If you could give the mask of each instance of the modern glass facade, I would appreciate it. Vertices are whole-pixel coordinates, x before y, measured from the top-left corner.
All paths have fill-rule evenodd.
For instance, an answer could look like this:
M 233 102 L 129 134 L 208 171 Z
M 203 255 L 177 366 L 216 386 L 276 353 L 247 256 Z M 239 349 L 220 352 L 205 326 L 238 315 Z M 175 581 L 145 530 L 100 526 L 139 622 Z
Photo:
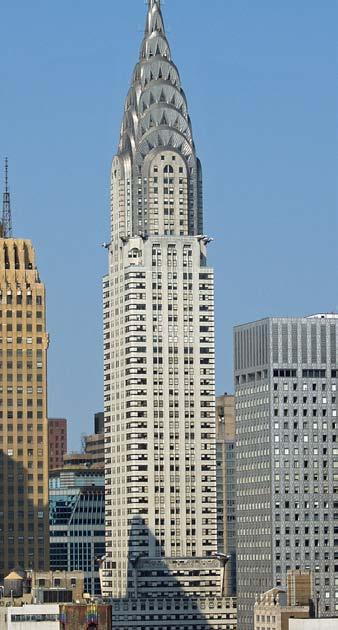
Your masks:
M 50 539 L 51 569 L 68 571 L 79 570 L 83 571 L 85 575 L 85 592 L 98 596 L 101 592 L 97 559 L 102 557 L 105 553 L 104 530 L 104 477 L 103 472 L 84 468 L 65 469 L 51 473 L 49 506 L 50 522 Z

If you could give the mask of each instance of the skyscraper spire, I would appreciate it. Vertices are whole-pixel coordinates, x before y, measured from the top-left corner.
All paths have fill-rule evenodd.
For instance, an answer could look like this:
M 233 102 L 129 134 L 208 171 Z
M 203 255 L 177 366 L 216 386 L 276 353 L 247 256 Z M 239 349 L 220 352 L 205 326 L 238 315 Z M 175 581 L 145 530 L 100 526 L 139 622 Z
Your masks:
M 150 11 L 154 6 L 157 6 L 160 10 L 160 0 L 148 0 L 148 6 Z
M 12 224 L 11 211 L 10 196 L 8 180 L 8 159 L 6 156 L 4 163 L 4 187 L 3 198 L 2 221 L 2 238 L 12 238 Z
M 138 179 L 140 174 L 149 185 L 152 159 L 156 154 L 164 150 L 176 152 L 178 159 L 182 159 L 189 189 L 187 216 L 187 231 L 189 235 L 203 234 L 202 183 L 201 166 L 196 154 L 186 96 L 182 88 L 179 72 L 173 61 L 169 44 L 166 34 L 159 0 L 149 0 L 146 21 L 145 33 L 141 46 L 139 60 L 135 67 L 130 88 L 126 100 L 117 157 L 119 166 L 130 175 L 132 196 L 139 199 L 138 190 Z M 149 199 L 152 191 L 148 190 L 148 194 L 141 200 L 138 208 L 129 219 L 120 215 L 119 225 L 130 226 L 130 230 L 121 230 L 120 236 L 140 234 L 149 234 L 151 224 L 156 222 L 149 220 Z
M 159 26 L 161 31 L 164 32 L 164 27 L 163 20 L 161 12 L 160 1 L 158 0 L 149 0 L 147 19 L 145 33 L 149 34 Z
M 189 575 L 184 571 L 184 590 L 191 595 L 196 591 L 195 577 L 201 572 L 204 597 L 222 595 L 220 560 L 210 557 L 217 552 L 216 509 L 216 475 L 214 381 L 213 270 L 207 267 L 207 241 L 202 232 L 202 180 L 200 164 L 196 154 L 187 103 L 177 67 L 173 63 L 159 2 L 148 0 L 145 33 L 125 105 L 118 152 L 113 159 L 111 177 L 111 220 L 112 236 L 109 248 L 109 276 L 104 280 L 105 326 L 105 406 L 107 506 L 106 519 L 107 543 L 103 585 L 105 593 L 128 598 L 130 593 L 145 599 L 181 597 L 181 587 L 163 578 L 163 560 L 175 572 L 189 566 Z M 150 626 L 140 623 L 145 630 Z

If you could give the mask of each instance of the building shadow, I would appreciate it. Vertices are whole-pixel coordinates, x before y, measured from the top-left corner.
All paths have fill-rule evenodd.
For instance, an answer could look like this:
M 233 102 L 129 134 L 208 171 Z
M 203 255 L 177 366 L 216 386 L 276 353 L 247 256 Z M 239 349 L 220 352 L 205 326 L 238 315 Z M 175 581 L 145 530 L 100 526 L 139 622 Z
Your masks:
M 213 559 L 207 558 L 165 558 L 163 549 L 143 519 L 135 516 L 131 528 L 129 542 L 128 575 L 127 590 L 125 598 L 113 600 L 113 626 L 123 630 L 132 627 L 146 629 L 156 627 L 166 630 L 177 628 L 192 627 L 196 630 L 210 630 L 213 626 L 209 625 L 207 617 L 211 610 L 217 609 L 216 598 L 210 594 L 201 597 L 202 583 L 206 577 L 199 574 L 199 570 L 203 575 L 203 563 L 208 564 Z M 147 554 L 147 550 L 155 550 L 157 555 L 153 557 Z M 203 606 L 208 609 L 203 611 Z
M 13 569 L 19 567 L 25 570 L 43 570 L 48 569 L 49 553 L 49 547 L 45 525 L 45 511 L 49 506 L 36 506 L 29 497 L 28 480 L 29 470 L 25 468 L 21 462 L 17 462 L 13 457 L 0 450 L 0 578 L 1 582 Z

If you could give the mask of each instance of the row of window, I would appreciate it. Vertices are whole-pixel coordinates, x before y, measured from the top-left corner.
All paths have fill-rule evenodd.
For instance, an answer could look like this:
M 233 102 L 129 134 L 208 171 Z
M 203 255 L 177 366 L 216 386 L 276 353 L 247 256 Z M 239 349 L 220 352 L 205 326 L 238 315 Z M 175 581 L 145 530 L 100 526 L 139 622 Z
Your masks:
M 6 330 L 7 332 L 11 332 L 13 331 L 13 327 L 12 323 L 6 325 Z M 16 326 L 16 331 L 20 333 L 23 329 L 23 328 L 22 324 L 18 323 Z M 33 328 L 32 324 L 26 324 L 26 332 L 32 332 Z M 43 329 L 42 324 L 37 324 L 36 327 L 36 332 L 43 332 Z M 5 326 L 3 326 L 0 322 L 0 331 L 2 331 Z
M 5 417 L 8 419 L 12 420 L 17 418 L 19 420 L 26 418 L 30 420 L 34 418 L 40 419 L 39 420 L 44 418 L 44 415 L 42 411 L 36 411 L 34 414 L 33 411 L 28 411 L 24 413 L 17 409 L 14 416 L 13 411 L 9 410 L 6 411 L 8 412 L 2 412 L 4 411 L 0 410 L 0 417 L 1 419 Z
M 26 295 L 24 301 L 22 294 L 17 294 L 19 295 L 13 296 L 12 294 L 8 294 L 2 297 L 2 303 L 6 303 L 7 305 L 11 305 L 15 303 L 18 305 L 21 305 L 25 303 L 27 305 L 32 305 L 33 303 L 33 296 L 31 295 Z M 37 305 L 43 305 L 42 296 L 37 295 L 34 303 Z M 0 317 L 2 313 L 0 310 Z
M 18 338 L 14 339 L 14 343 L 22 344 L 23 343 L 32 344 L 33 342 L 33 338 L 31 337 L 24 338 L 22 337 L 16 337 Z M 13 339 L 12 335 L 7 337 L 0 337 L 0 344 L 4 342 L 11 343 L 13 343 Z M 36 337 L 34 341 L 38 344 L 42 344 L 44 342 L 43 341 L 42 337 Z

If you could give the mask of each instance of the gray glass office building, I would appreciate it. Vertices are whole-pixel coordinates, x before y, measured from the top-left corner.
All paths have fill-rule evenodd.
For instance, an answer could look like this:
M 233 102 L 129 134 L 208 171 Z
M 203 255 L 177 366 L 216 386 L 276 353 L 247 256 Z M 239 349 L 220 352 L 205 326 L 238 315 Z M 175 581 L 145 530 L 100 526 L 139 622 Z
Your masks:
M 288 569 L 311 569 L 314 573 L 315 586 L 321 615 L 329 617 L 338 613 L 338 433 L 336 395 L 337 383 L 337 314 L 320 314 L 305 318 L 271 318 L 236 327 L 234 337 L 237 442 L 236 447 L 237 487 L 237 568 L 238 623 L 241 630 L 253 630 L 253 608 L 255 596 L 275 586 L 285 586 Z

